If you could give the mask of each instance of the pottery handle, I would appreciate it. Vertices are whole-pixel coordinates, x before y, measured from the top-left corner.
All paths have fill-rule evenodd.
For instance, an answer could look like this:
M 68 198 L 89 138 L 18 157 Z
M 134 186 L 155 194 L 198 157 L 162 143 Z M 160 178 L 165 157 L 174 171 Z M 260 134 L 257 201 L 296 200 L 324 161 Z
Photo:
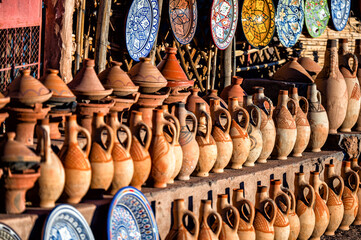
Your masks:
M 332 191 L 334 191 L 337 196 L 342 196 L 344 189 L 345 185 L 344 181 L 342 177 L 338 175 L 335 175 L 331 178 L 330 178 L 329 182 L 330 186 L 329 186 Z M 338 179 L 340 183 L 340 190 L 337 194 L 336 187 L 332 184 L 334 183 L 334 179 Z
M 77 131 L 84 134 L 87 140 L 86 146 L 85 147 L 85 151 L 83 148 L 84 155 L 85 153 L 86 158 L 88 158 L 90 152 L 91 146 L 91 136 L 88 130 L 85 128 L 78 125 L 77 127 Z
M 219 108 L 217 112 L 217 117 L 220 124 L 222 127 L 221 120 L 221 116 L 223 112 L 226 115 L 227 121 L 224 127 L 222 128 L 224 128 L 224 132 L 228 134 L 229 134 L 230 130 L 231 122 L 231 116 L 229 112 L 225 109 L 222 107 L 223 108 Z
M 209 114 L 205 111 L 201 111 L 201 115 L 204 115 L 206 119 L 206 132 L 205 137 L 208 143 L 209 141 L 210 143 L 210 139 L 212 130 L 212 120 Z
M 358 191 L 359 187 L 360 180 L 358 174 L 356 172 L 352 171 L 353 172 L 349 172 L 349 174 L 347 176 L 347 181 L 345 182 L 345 186 L 347 187 L 354 193 Z M 352 181 L 351 183 L 353 177 L 354 178 L 356 182 L 355 181 L 354 188 L 352 183 Z
M 253 224 L 255 216 L 255 209 L 253 205 L 250 200 L 245 199 L 243 199 L 239 201 L 240 206 L 242 206 L 239 212 L 240 215 L 243 215 L 244 219 L 247 219 L 249 224 Z M 243 207 L 244 205 L 248 205 L 250 211 L 249 215 L 249 219 L 247 216 L 244 211 Z
M 212 215 L 217 219 L 217 225 L 215 231 L 215 233 L 213 233 L 217 236 L 219 236 L 220 233 L 222 228 L 222 219 L 220 214 L 216 211 L 212 209 L 209 213 L 209 216 L 213 216 Z
M 351 69 L 352 73 L 353 77 L 354 76 L 357 74 L 358 66 L 358 59 L 356 55 L 350 52 L 347 52 L 349 53 L 345 53 L 347 54 L 343 56 L 345 65 L 350 69 Z M 353 63 L 352 70 L 349 63 L 349 59 L 352 58 L 353 58 Z
M 193 128 L 194 129 L 190 130 L 193 134 L 195 139 L 196 136 L 198 123 L 196 116 L 192 113 L 193 112 L 187 111 L 186 115 L 186 119 L 189 116 L 192 120 L 193 124 Z
M 239 112 L 242 112 L 244 114 L 245 120 L 245 128 L 244 126 L 245 131 L 249 131 L 248 130 L 250 119 L 250 117 L 247 111 L 247 110 L 242 107 L 239 107 L 236 113 L 237 119 L 238 117 Z
M 296 201 L 295 196 L 293 192 L 287 188 L 282 188 L 282 192 L 283 190 L 287 195 L 290 200 L 290 211 L 295 212 L 296 210 Z
M 124 124 L 120 123 L 119 128 L 118 126 L 118 130 L 121 129 L 123 129 L 125 132 L 127 136 L 125 149 L 128 153 L 130 150 L 131 145 L 132 141 L 132 134 L 128 126 Z M 116 135 L 117 138 L 118 136 L 118 141 L 121 142 L 119 138 L 117 133 L 115 133 Z
M 292 107 L 291 111 L 289 108 L 290 113 L 292 114 L 294 119 L 296 118 L 297 110 L 297 104 L 295 100 L 291 98 L 289 98 L 288 103 L 291 103 Z
M 113 129 L 108 125 L 103 125 L 103 129 L 107 131 L 107 140 L 105 146 L 106 144 L 106 153 L 109 155 L 111 155 L 114 145 L 114 140 L 115 138 Z
M 174 125 L 176 128 L 176 132 L 173 134 L 176 135 L 176 139 L 179 139 L 180 133 L 180 126 L 179 122 L 177 118 L 171 114 L 165 113 L 164 116 L 165 119 L 169 121 L 170 118 L 172 120 Z
M 151 142 L 152 135 L 152 131 L 150 127 L 144 122 L 142 121 L 140 121 L 137 123 L 139 127 L 139 132 L 142 126 L 145 128 L 146 133 L 144 143 L 144 147 L 147 151 L 148 150 Z
M 310 184 L 307 183 L 303 185 L 302 192 L 302 196 L 304 199 L 304 201 L 308 207 L 313 208 L 315 200 L 315 192 L 313 188 Z M 306 188 L 309 189 L 309 193 L 311 194 L 311 199 L 310 203 L 307 199 L 307 196 L 305 195 L 305 191 L 304 191 Z
M 271 99 L 265 96 L 264 98 L 263 105 L 263 106 L 267 113 L 269 119 L 271 118 L 272 120 L 273 112 L 273 103 Z M 270 109 L 267 109 L 264 103 L 267 102 L 268 102 L 269 108 Z
M 177 130 L 175 126 L 176 125 L 172 123 L 167 120 L 164 120 L 163 124 L 168 126 L 172 129 L 170 130 L 175 134 L 172 134 L 172 140 L 170 144 L 173 146 L 175 145 L 178 134 L 177 135 Z
M 270 224 L 273 225 L 275 221 L 276 215 L 276 206 L 275 202 L 271 199 L 265 199 L 263 203 L 263 211 L 269 220 Z M 269 215 L 267 212 L 266 207 L 267 203 L 271 206 L 271 211 Z
M 187 209 L 186 208 L 183 212 L 183 220 L 186 215 L 187 215 L 192 218 L 192 219 L 194 223 L 194 231 L 193 235 L 192 232 L 191 232 L 187 229 L 188 232 L 195 237 L 198 237 L 199 233 L 199 220 L 196 218 L 195 214 Z
M 43 154 L 44 160 L 45 163 L 48 158 L 48 150 L 46 149 L 49 144 L 49 140 L 50 140 L 48 136 L 47 131 L 40 125 L 39 124 L 36 128 L 36 133 L 38 141 L 37 148 L 38 149 L 36 149 L 40 156 Z
M 233 230 L 233 231 L 237 232 L 238 230 L 240 218 L 239 211 L 234 206 L 230 205 L 228 205 L 224 210 L 225 213 L 229 211 L 230 209 L 232 212 L 234 217 L 233 218 L 233 223 L 231 223 L 231 222 L 228 215 L 226 214 L 225 214 L 227 221 L 232 224 L 229 224 L 229 225 Z
M 317 97 L 320 105 L 321 103 L 322 105 L 322 99 L 321 92 L 317 90 Z
M 307 99 L 305 97 L 301 96 L 299 97 L 299 101 L 303 101 L 304 103 L 304 108 L 306 109 L 303 109 L 301 108 L 303 112 L 307 115 L 309 110 L 309 103 Z
M 328 185 L 324 182 L 321 182 L 321 186 L 319 187 L 322 187 L 324 189 L 324 193 L 323 197 L 321 196 L 322 199 L 326 202 L 327 202 L 329 193 Z
M 252 109 L 250 113 L 250 117 L 251 119 L 254 123 L 256 128 L 260 129 L 261 121 L 261 113 L 259 107 L 255 106 L 257 105 L 254 105 L 250 106 Z M 255 111 L 256 111 L 257 117 L 257 122 L 254 120 L 253 113 Z
M 284 197 L 282 198 L 285 199 L 286 203 L 285 202 L 286 208 L 286 209 L 284 212 L 280 207 L 281 212 L 282 212 L 287 215 L 288 215 L 291 209 L 291 201 L 288 195 L 282 191 L 281 193 L 280 191 L 280 196 Z

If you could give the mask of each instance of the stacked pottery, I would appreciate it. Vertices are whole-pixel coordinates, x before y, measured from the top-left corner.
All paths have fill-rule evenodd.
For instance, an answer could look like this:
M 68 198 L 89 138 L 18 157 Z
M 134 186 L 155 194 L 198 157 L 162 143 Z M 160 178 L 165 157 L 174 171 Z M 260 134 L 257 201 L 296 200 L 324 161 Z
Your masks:
M 255 214 L 255 209 L 252 203 L 248 200 L 244 198 L 244 193 L 243 189 L 234 189 L 233 191 L 232 204 L 238 211 L 240 215 L 239 225 L 238 228 L 237 232 L 239 239 L 255 240 L 256 238 L 255 230 L 253 225 Z
M 199 217 L 199 235 L 198 239 L 201 240 L 218 240 L 221 231 L 222 225 L 222 220 L 220 214 L 214 210 L 213 210 L 211 206 L 212 202 L 211 200 L 201 200 L 200 210 Z M 210 225 L 209 219 L 212 217 L 215 218 L 216 222 L 215 226 Z
M 214 99 L 215 100 L 219 100 L 220 102 L 220 104 L 223 108 L 228 109 L 228 105 L 227 104 L 223 99 L 218 96 L 218 90 L 214 89 L 210 89 L 212 90 L 208 90 L 208 94 L 203 97 L 204 100 L 209 104 L 210 104 L 210 100 Z
M 360 187 L 357 192 L 358 204 L 359 208 L 358 209 L 357 215 L 355 221 L 354 220 L 353 225 L 361 225 L 361 192 Z M 351 166 L 352 170 L 358 173 L 359 177 L 361 177 L 361 166 L 359 166 L 357 158 L 352 158 Z
M 209 115 L 210 113 L 210 109 L 208 103 L 204 100 L 198 95 L 200 90 L 201 89 L 195 88 L 191 88 L 190 90 L 191 94 L 188 96 L 186 106 L 187 110 L 193 112 L 195 115 L 196 108 L 196 104 L 199 103 L 205 103 L 206 109 L 206 111 Z
M 354 53 L 358 59 L 358 64 L 359 62 L 357 69 L 357 76 L 359 84 L 360 84 L 361 80 L 361 39 L 356 39 L 355 46 L 355 51 Z M 357 131 L 361 131 L 361 114 L 359 114 L 359 116 L 357 120 L 357 124 L 356 129 Z
M 4 108 L 10 101 L 10 97 L 4 97 L 4 96 L 1 92 L 0 94 L 0 109 Z M 1 112 L 0 110 L 0 124 L 4 122 L 5 120 L 9 115 L 7 112 L 2 110 Z
M 282 191 L 286 193 L 288 196 L 290 200 L 290 209 L 288 217 L 288 219 L 290 223 L 290 234 L 288 239 L 291 240 L 295 240 L 297 239 L 300 232 L 300 222 L 299 218 L 296 213 L 296 200 L 295 196 L 293 192 L 287 188 L 282 188 Z
M 238 240 L 239 238 L 237 233 L 239 225 L 239 213 L 237 209 L 233 206 L 228 203 L 228 195 L 226 194 L 220 194 L 218 195 L 217 204 L 217 211 L 220 215 L 222 220 L 222 227 L 221 232 L 219 238 L 221 240 Z M 229 218 L 230 215 L 233 215 L 233 217 Z
M 313 83 L 313 79 L 307 71 L 302 67 L 298 61 L 298 58 L 293 58 L 289 61 L 279 69 L 277 70 L 273 76 L 273 79 L 278 81 L 289 82 L 290 82 Z
M 224 101 L 228 101 L 229 98 L 237 97 L 240 105 L 241 106 L 243 105 L 242 100 L 243 102 L 243 96 L 247 95 L 243 89 L 240 85 L 242 84 L 243 80 L 243 78 L 235 76 L 233 76 L 231 85 L 224 88 L 220 95 L 220 96 Z

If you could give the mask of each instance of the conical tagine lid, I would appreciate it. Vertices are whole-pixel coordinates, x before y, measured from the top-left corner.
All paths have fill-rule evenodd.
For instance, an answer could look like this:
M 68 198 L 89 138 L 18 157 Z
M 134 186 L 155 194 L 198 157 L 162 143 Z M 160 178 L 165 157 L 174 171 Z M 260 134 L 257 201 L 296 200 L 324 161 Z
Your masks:
M 312 83 L 314 82 L 314 81 L 310 74 L 297 62 L 298 58 L 294 58 L 288 62 L 284 65 L 274 74 L 273 78 L 274 80 L 290 82 Z
M 322 69 L 317 62 L 313 61 L 311 58 L 307 57 L 302 57 L 298 59 L 298 63 L 314 78 L 315 78 Z

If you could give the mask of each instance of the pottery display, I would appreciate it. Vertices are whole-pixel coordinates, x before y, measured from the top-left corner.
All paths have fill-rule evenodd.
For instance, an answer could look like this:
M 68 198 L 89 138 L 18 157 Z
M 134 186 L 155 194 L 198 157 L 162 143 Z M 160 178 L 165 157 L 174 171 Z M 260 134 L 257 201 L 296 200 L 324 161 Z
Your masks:
M 359 206 L 355 221 L 354 220 L 353 225 L 361 225 L 361 192 L 360 187 L 358 191 L 357 190 L 358 206 Z M 361 166 L 359 166 L 357 158 L 352 158 L 351 161 L 351 169 L 359 174 L 359 178 L 361 174 Z
M 356 39 L 355 42 L 355 50 L 354 54 L 357 56 L 359 64 L 357 68 L 357 77 L 360 85 L 361 79 L 361 39 Z M 361 115 L 360 113 L 357 122 L 356 129 L 357 131 L 361 131 Z
M 173 105 L 179 102 L 186 103 L 188 96 L 192 93 L 187 90 L 183 90 L 179 91 L 180 90 L 176 89 L 172 91 L 171 92 L 168 97 L 164 100 L 164 104 Z
M 217 200 L 217 211 L 220 215 L 222 220 L 222 226 L 221 231 L 219 237 L 220 240 L 237 240 L 239 239 L 237 231 L 238 231 L 239 223 L 240 216 L 238 210 L 228 202 L 228 195 L 226 194 L 219 194 Z M 228 216 L 233 215 L 232 219 Z
M 198 95 L 200 90 L 199 88 L 191 88 L 190 90 L 191 94 L 188 96 L 186 104 L 186 108 L 189 112 L 190 111 L 195 114 L 196 110 L 196 103 L 205 103 L 206 105 L 206 111 L 209 115 L 210 113 L 210 109 L 208 103 L 204 100 Z
M 310 58 L 308 57 L 299 57 L 297 61 L 308 73 L 312 78 L 313 79 L 315 79 L 316 78 L 318 74 L 322 69 L 319 64 Z
M 327 0 L 306 0 L 305 3 L 305 24 L 307 28 L 309 35 L 314 38 L 321 36 L 325 30 L 327 26 L 330 16 L 330 12 L 328 6 Z
M 298 62 L 298 58 L 293 58 L 289 61 L 274 73 L 273 78 L 274 80 L 288 82 L 310 83 L 313 83 L 313 78 L 308 73 Z
M 287 188 L 284 188 L 283 186 L 282 191 L 285 192 L 287 194 L 290 200 L 290 208 L 288 218 L 290 225 L 290 229 L 289 240 L 295 240 L 297 239 L 300 232 L 300 222 L 299 218 L 296 213 L 296 198 L 293 192 Z
M 226 101 L 225 101 L 221 98 L 218 96 L 218 90 L 212 89 L 210 91 L 209 89 L 207 95 L 206 95 L 202 97 L 209 105 L 211 99 L 220 100 L 220 103 L 223 108 L 228 109 L 228 105 L 227 105 Z
M 199 223 L 200 225 L 199 230 L 199 234 L 198 239 L 201 240 L 218 240 L 222 227 L 222 219 L 219 213 L 216 211 L 212 209 L 212 201 L 210 200 L 201 200 L 201 203 L 199 212 Z M 209 221 L 210 220 L 208 219 L 213 216 L 216 220 L 216 225 L 214 226 L 210 225 Z
M 240 240 L 242 239 L 255 240 L 256 238 L 255 230 L 253 225 L 255 214 L 255 209 L 253 203 L 248 200 L 244 198 L 244 193 L 243 189 L 234 189 L 233 191 L 232 204 L 238 211 L 240 215 L 239 225 L 238 228 L 237 233 Z
M 235 76 L 233 77 L 232 78 L 232 83 L 231 85 L 224 88 L 221 93 L 220 96 L 224 101 L 228 102 L 228 99 L 231 97 L 237 97 L 240 105 L 241 107 L 243 104 L 243 96 L 247 95 L 246 93 L 240 85 L 242 84 L 243 80 L 243 78 Z
M 0 223 L 0 236 L 4 236 L 5 239 L 12 240 L 21 240 L 21 239 L 15 231 L 8 226 L 2 223 Z
M 135 93 L 129 95 L 125 97 L 119 98 L 110 96 L 110 98 L 114 101 L 114 105 L 110 107 L 110 112 L 117 112 L 120 114 L 130 110 L 131 106 L 137 102 L 139 98 L 140 94 L 139 92 L 135 92 Z
M 351 0 L 330 0 L 330 6 L 331 4 L 330 10 L 332 18 L 332 22 L 334 27 L 337 31 L 342 31 L 345 27 L 347 24 L 350 13 L 351 7 Z

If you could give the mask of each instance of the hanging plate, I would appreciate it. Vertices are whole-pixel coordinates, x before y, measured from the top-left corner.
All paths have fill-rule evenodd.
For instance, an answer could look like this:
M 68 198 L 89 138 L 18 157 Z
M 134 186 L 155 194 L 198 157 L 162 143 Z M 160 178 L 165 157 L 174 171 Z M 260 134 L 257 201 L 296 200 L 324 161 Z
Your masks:
M 227 48 L 231 42 L 234 36 L 237 27 L 238 15 L 238 0 L 214 0 L 212 5 L 211 14 L 211 31 L 213 40 L 215 44 L 219 49 L 223 50 Z
M 178 42 L 182 44 L 188 44 L 193 38 L 195 34 L 197 25 L 197 5 L 196 0 L 169 0 L 169 14 L 171 26 L 174 35 Z
M 272 39 L 275 31 L 275 7 L 272 0 L 244 0 L 241 14 L 243 31 L 247 40 L 249 44 L 256 48 L 264 47 L 268 45 Z
M 327 26 L 330 16 L 327 0 L 306 0 L 305 3 L 305 21 L 308 32 L 312 37 L 318 37 L 323 33 Z
M 279 39 L 285 47 L 291 47 L 295 45 L 299 38 L 303 28 L 304 16 L 304 4 L 303 0 L 280 0 L 278 3 L 275 24 L 276 22 L 276 27 Z
M 159 240 L 159 234 L 156 222 L 152 210 L 148 201 L 144 195 L 138 190 L 132 187 L 124 187 L 117 192 L 113 199 L 109 209 L 107 226 L 108 238 L 109 240 L 128 239 L 141 240 L 139 239 Z
M 331 9 L 332 21 L 334 26 L 337 31 L 342 31 L 345 27 L 347 23 L 350 14 L 351 6 L 351 0 L 330 0 L 331 2 Z
M 0 239 L 9 240 L 21 240 L 21 238 L 16 234 L 14 230 L 13 230 L 8 226 L 4 224 L 0 223 Z
M 130 56 L 133 60 L 138 61 L 140 57 L 146 57 L 150 52 L 156 39 L 159 25 L 159 8 L 157 0 L 134 0 L 129 10 L 126 23 L 126 46 Z

